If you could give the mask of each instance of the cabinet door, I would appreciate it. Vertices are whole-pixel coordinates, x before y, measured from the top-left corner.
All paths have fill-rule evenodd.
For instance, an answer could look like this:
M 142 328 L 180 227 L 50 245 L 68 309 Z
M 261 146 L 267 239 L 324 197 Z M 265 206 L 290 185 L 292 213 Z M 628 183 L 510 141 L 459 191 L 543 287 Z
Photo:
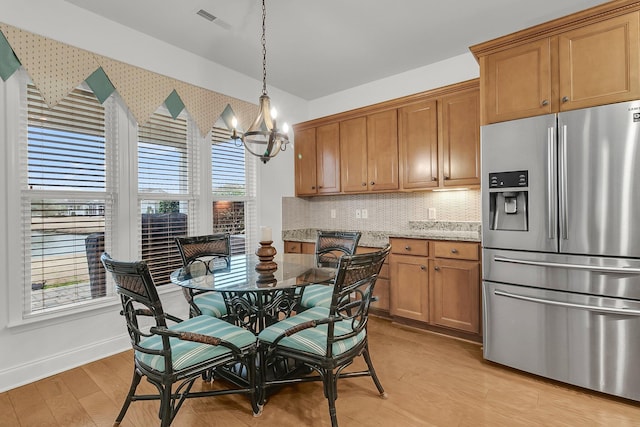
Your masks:
M 430 298 L 430 323 L 473 333 L 480 333 L 480 286 L 479 263 L 474 261 L 466 261 L 435 258 L 433 262 Z
M 316 129 L 316 148 L 317 170 L 317 192 L 320 194 L 335 193 L 340 193 L 340 173 L 339 130 L 339 122 L 327 125 L 321 126 Z
M 391 303 L 390 311 L 392 315 L 426 322 L 428 321 L 428 276 L 427 259 L 423 257 L 391 254 L 389 258 L 391 287 L 390 291 Z
M 551 75 L 550 40 L 546 38 L 542 40 L 532 42 L 482 57 L 481 62 L 483 109 L 483 123 L 491 123 L 538 115 L 546 114 L 551 112 Z
M 341 181 L 342 191 L 347 193 L 352 192 L 364 192 L 368 190 L 367 179 L 367 127 L 366 116 L 348 120 L 340 122 L 340 161 Z
M 560 103 L 560 111 L 631 100 L 640 98 L 640 82 L 639 71 L 640 65 L 638 57 L 640 46 L 638 30 L 639 22 L 639 11 L 576 29 L 558 36 L 559 43 Z
M 288 241 L 284 241 L 284 252 L 287 253 L 302 253 L 302 246 L 301 242 Z
M 480 185 L 480 133 L 479 102 L 479 89 L 466 92 L 443 97 L 441 101 L 441 132 L 443 159 L 442 169 L 443 173 L 442 186 Z
M 315 243 L 306 242 L 302 242 L 301 247 L 301 253 L 306 254 L 315 254 Z
M 390 190 L 399 189 L 397 126 L 397 109 L 377 113 L 367 116 L 367 171 L 369 191 Z
M 317 180 L 316 167 L 316 128 L 310 128 L 295 132 L 295 139 L 294 149 L 295 163 L 296 195 L 300 196 L 309 195 L 315 195 L 317 192 L 316 184 Z
M 429 188 L 438 186 L 438 153 L 437 104 L 435 100 L 429 100 L 398 109 L 399 158 L 400 156 L 399 167 L 401 187 L 405 189 Z

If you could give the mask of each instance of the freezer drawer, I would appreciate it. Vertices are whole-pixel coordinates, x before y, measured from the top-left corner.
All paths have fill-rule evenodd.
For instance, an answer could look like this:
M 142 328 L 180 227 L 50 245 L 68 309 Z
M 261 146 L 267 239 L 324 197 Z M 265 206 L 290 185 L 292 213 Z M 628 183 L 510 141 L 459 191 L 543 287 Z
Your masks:
M 640 300 L 640 259 L 629 259 L 571 255 L 505 250 L 483 249 L 483 279 L 487 281 L 505 283 L 587 294 L 636 300 Z
M 528 372 L 586 388 L 640 401 L 640 302 L 618 299 L 575 294 L 521 286 L 501 284 L 483 281 L 484 349 L 485 359 Z

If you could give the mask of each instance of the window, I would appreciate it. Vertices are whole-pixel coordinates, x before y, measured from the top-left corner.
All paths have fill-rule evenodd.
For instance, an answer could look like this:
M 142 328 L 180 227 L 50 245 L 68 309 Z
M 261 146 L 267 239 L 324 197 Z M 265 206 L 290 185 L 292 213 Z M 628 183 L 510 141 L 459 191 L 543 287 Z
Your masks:
M 138 137 L 138 184 L 141 214 L 141 245 L 142 259 L 147 263 L 156 284 L 161 285 L 170 282 L 169 275 L 176 269 L 183 265 L 174 238 L 188 235 L 189 189 L 189 171 L 187 133 L 187 120 L 180 118 L 174 119 L 167 114 L 156 112 L 146 124 L 139 126 Z
M 231 132 L 225 129 L 213 128 L 212 135 L 211 155 L 212 161 L 213 227 L 214 233 L 227 232 L 231 234 L 231 253 L 246 253 L 249 248 L 255 246 L 251 244 L 255 234 L 256 210 L 254 162 L 246 158 L 244 147 L 231 140 Z
M 27 138 L 26 157 L 28 166 L 22 183 L 24 260 L 31 260 L 25 264 L 26 286 L 30 295 L 30 307 L 25 307 L 25 311 L 33 313 L 107 295 L 104 273 L 99 258 L 105 247 L 105 230 L 109 229 L 110 194 L 107 182 L 105 135 L 105 111 L 92 92 L 81 88 L 76 89 L 54 108 L 49 109 L 35 87 L 27 85 Z

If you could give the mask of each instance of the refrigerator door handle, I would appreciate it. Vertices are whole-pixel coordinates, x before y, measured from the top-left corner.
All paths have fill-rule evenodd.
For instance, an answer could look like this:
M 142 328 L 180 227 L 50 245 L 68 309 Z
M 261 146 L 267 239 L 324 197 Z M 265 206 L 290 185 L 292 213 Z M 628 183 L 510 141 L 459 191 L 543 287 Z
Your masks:
M 622 274 L 636 275 L 640 274 L 640 268 L 628 267 L 617 267 L 597 266 L 582 264 L 558 263 L 554 262 L 518 259 L 499 256 L 494 256 L 494 261 L 499 262 L 519 264 L 555 268 L 560 268 L 592 271 L 596 272 Z
M 567 126 L 563 124 L 560 128 L 559 153 L 559 200 L 560 208 L 559 206 L 560 220 L 560 237 L 565 240 L 568 239 L 568 214 L 567 191 Z
M 554 127 L 549 127 L 547 130 L 547 203 L 547 216 L 548 238 L 553 240 L 555 237 L 556 226 L 555 219 L 556 216 L 555 211 L 554 201 L 555 187 L 554 173 L 555 167 L 555 152 L 556 152 L 554 135 L 555 131 Z
M 632 316 L 640 316 L 640 310 L 621 308 L 617 308 L 584 304 L 571 303 L 549 299 L 532 297 L 496 290 L 495 289 L 494 295 L 500 296 L 532 302 L 562 307 L 612 314 L 616 314 Z

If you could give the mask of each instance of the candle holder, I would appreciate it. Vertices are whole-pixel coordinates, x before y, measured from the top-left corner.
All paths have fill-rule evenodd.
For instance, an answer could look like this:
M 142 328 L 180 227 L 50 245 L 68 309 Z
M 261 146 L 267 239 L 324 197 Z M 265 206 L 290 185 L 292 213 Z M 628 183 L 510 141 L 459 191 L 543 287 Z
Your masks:
M 257 249 L 255 253 L 258 257 L 260 261 L 255 267 L 256 271 L 261 272 L 268 273 L 277 270 L 277 263 L 273 261 L 274 257 L 277 252 L 275 248 L 270 245 L 274 242 L 270 241 L 259 241 L 261 246 Z

